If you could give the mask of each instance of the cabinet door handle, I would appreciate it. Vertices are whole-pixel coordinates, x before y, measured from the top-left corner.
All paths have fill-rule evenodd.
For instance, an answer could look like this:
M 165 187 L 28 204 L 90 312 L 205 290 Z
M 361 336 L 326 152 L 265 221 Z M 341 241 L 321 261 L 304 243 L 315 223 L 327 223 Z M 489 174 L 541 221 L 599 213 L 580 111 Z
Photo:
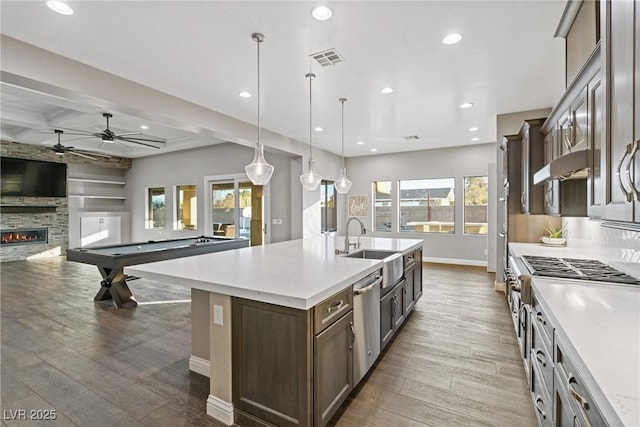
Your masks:
M 622 181 L 621 171 L 625 158 L 631 153 L 632 149 L 632 144 L 628 144 L 619 162 L 616 170 L 616 174 L 618 179 L 619 186 L 624 194 L 627 201 L 632 201 L 632 193 L 626 189 Z M 629 170 L 627 167 L 627 173 Z
M 543 367 L 546 367 L 546 359 L 545 355 L 543 351 L 539 349 L 535 349 L 535 352 L 536 358 Z
M 356 338 L 356 332 L 354 327 L 353 322 L 350 322 L 350 327 L 352 334 L 352 338 L 351 345 L 349 346 L 350 350 L 353 346 L 355 342 Z
M 524 191 L 523 190 L 521 197 L 521 204 L 524 208 L 525 204 L 526 192 Z
M 636 186 L 634 181 L 631 176 L 630 168 L 632 163 L 634 163 L 634 159 L 640 147 L 640 139 L 632 143 L 632 148 L 629 157 L 630 159 L 625 170 L 628 179 L 631 186 L 632 192 L 633 192 L 631 196 L 635 196 L 636 200 L 640 201 L 640 190 Z
M 342 308 L 344 304 L 344 302 L 345 301 L 341 300 L 326 308 L 328 313 L 333 313 L 331 312 L 336 311 Z
M 542 419 L 546 419 L 546 414 L 545 407 L 543 399 L 539 396 L 537 396 L 535 403 L 536 410 L 541 414 Z

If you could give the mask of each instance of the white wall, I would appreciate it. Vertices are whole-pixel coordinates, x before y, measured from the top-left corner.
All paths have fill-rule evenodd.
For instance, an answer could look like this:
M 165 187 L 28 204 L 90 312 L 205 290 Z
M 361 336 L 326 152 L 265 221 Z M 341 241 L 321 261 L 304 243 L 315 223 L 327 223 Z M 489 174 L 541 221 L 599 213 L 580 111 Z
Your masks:
M 379 237 L 422 238 L 424 242 L 424 257 L 426 261 L 446 262 L 473 265 L 487 265 L 487 235 L 463 235 L 463 204 L 464 196 L 463 177 L 468 176 L 488 175 L 489 164 L 495 162 L 495 143 L 478 145 L 351 158 L 347 158 L 347 174 L 354 184 L 348 195 L 368 195 L 371 206 L 372 200 L 372 181 L 383 180 L 392 180 L 396 189 L 398 180 L 430 178 L 455 177 L 455 191 L 456 205 L 455 212 L 456 234 L 446 234 L 403 232 L 381 232 L 367 231 L 369 235 Z M 341 207 L 338 222 L 338 232 L 343 235 L 346 218 L 346 197 L 342 196 L 338 199 Z M 363 218 L 368 230 L 372 230 L 373 214 L 370 207 L 369 217 Z M 397 211 L 392 218 L 397 225 Z M 495 231 L 495 224 L 491 224 L 490 229 Z M 489 187 L 490 193 L 496 190 Z
M 132 241 L 140 241 L 155 239 L 177 238 L 197 234 L 204 234 L 205 229 L 204 218 L 204 195 L 203 180 L 205 176 L 244 173 L 244 166 L 253 160 L 254 149 L 230 143 L 142 158 L 133 160 L 132 168 L 126 174 L 126 210 L 131 213 L 131 229 Z M 292 197 L 291 184 L 291 158 L 283 154 L 267 152 L 265 157 L 275 168 L 270 184 L 270 217 L 282 219 L 283 225 L 267 225 L 271 230 L 271 241 L 276 242 L 291 239 L 291 216 L 296 214 L 295 206 L 302 206 L 298 196 Z M 197 214 L 198 221 L 197 230 L 173 230 L 174 213 L 172 209 L 174 205 L 174 186 L 182 184 L 197 184 L 198 209 Z M 167 222 L 165 229 L 145 229 L 145 216 L 146 212 L 145 199 L 147 187 L 164 187 L 166 192 Z M 301 216 L 301 209 L 297 208 L 297 215 Z

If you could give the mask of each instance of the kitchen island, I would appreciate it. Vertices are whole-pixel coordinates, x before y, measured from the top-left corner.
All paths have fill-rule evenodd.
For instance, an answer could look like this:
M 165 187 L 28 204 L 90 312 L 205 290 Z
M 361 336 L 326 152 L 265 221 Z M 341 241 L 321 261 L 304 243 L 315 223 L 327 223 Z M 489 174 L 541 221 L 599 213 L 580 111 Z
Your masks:
M 325 376 L 317 370 L 325 363 L 339 363 L 337 351 L 343 347 L 351 349 L 353 321 L 349 321 L 353 283 L 383 268 L 383 259 L 351 258 L 336 254 L 336 249 L 344 250 L 344 236 L 321 236 L 311 238 L 165 261 L 126 268 L 125 273 L 163 282 L 178 284 L 192 289 L 192 355 L 189 369 L 210 376 L 210 393 L 207 403 L 207 414 L 229 425 L 241 418 L 242 424 L 261 425 L 261 419 L 281 425 L 322 425 L 337 408 L 334 401 L 330 408 L 314 409 L 314 401 L 323 393 L 315 389 Z M 362 238 L 360 249 L 395 252 L 412 259 L 421 248 L 424 241 L 413 239 Z M 318 329 L 318 317 L 333 317 L 332 310 L 347 314 Z M 397 296 L 404 294 L 421 295 L 398 285 Z M 341 397 L 354 386 L 347 374 L 350 388 L 341 391 Z M 394 295 L 394 308 L 404 306 Z M 259 351 L 260 355 L 251 360 L 246 359 Z M 324 307 L 322 316 L 317 307 Z M 265 369 L 274 374 L 265 376 Z M 259 376 L 262 383 L 254 383 Z

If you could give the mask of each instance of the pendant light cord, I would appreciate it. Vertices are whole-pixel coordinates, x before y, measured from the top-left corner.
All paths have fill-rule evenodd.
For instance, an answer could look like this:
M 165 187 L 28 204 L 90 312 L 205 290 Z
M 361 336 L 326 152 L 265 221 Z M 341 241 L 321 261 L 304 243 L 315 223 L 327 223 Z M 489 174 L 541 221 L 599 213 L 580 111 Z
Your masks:
M 257 77 L 257 109 L 258 117 L 257 121 L 258 131 L 258 146 L 262 145 L 261 144 L 261 138 L 260 115 L 260 45 L 261 41 L 260 37 L 256 37 L 257 43 L 257 72 L 258 70 Z
M 310 123 L 309 127 L 310 139 L 309 137 L 310 147 L 310 154 L 309 159 L 311 160 L 313 159 L 312 152 L 312 126 L 313 128 L 312 121 L 312 81 L 315 76 L 315 75 L 311 72 L 307 74 L 307 78 L 309 79 L 309 98 L 310 102 L 309 117 L 309 123 Z
M 346 100 L 346 98 L 340 98 L 339 101 L 341 102 L 342 116 L 341 118 L 342 122 L 341 124 L 342 128 L 341 134 L 342 146 L 341 150 L 342 158 L 342 167 L 345 168 L 344 146 L 344 103 Z

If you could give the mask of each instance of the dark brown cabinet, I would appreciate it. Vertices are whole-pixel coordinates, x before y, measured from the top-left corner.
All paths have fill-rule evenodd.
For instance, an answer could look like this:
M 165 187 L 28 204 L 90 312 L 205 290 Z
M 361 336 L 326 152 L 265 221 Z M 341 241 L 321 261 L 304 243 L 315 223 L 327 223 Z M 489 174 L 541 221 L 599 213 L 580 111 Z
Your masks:
M 325 426 L 330 420 L 345 400 L 353 388 L 353 360 L 352 353 L 354 336 L 352 332 L 353 324 L 353 312 L 351 311 L 314 338 L 314 426 Z
M 353 389 L 353 345 L 355 337 L 353 330 L 352 291 L 350 287 L 308 310 L 302 310 L 237 298 L 232 299 L 232 342 L 233 398 L 237 425 L 322 426 L 327 424 Z
M 380 307 L 381 331 L 381 351 L 387 346 L 405 319 L 404 301 L 406 280 L 404 279 L 397 284 L 381 298 Z
M 540 129 L 545 119 L 524 120 L 519 135 L 521 139 L 521 192 L 520 196 L 521 212 L 527 214 L 544 214 L 544 188 L 533 184 L 533 174 L 544 166 L 544 142 Z
M 414 296 L 413 298 L 416 303 L 423 293 L 423 287 L 422 262 L 422 248 L 420 248 L 415 250 L 414 255 L 415 264 L 414 273 L 413 290 Z
M 415 252 L 413 252 L 404 256 L 404 270 L 405 282 L 403 300 L 403 309 L 404 313 L 409 313 L 414 307 L 416 302 L 414 289 L 415 283 L 415 268 L 416 270 Z
M 606 103 L 606 151 L 605 202 L 603 219 L 618 221 L 640 222 L 640 146 L 640 95 L 638 89 L 640 85 L 640 4 L 636 1 L 601 1 L 601 10 L 603 29 L 603 42 Z

